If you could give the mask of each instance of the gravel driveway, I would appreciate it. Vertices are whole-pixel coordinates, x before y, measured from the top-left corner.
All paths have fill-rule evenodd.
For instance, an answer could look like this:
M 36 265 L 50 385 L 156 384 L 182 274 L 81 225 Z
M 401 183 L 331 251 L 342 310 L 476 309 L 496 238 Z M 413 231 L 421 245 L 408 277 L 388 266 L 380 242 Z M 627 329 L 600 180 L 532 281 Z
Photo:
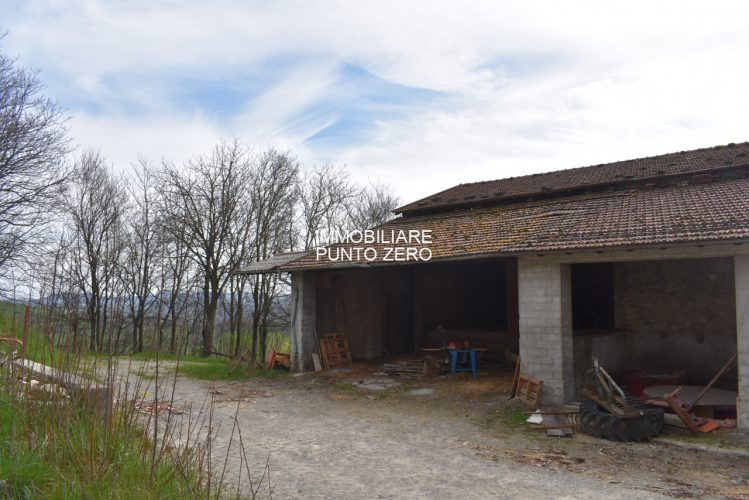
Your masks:
M 268 462 L 270 481 L 264 480 L 259 496 L 267 496 L 269 483 L 275 498 L 658 498 L 663 494 L 671 496 L 733 496 L 719 488 L 741 488 L 749 476 L 745 458 L 715 457 L 665 445 L 611 443 L 582 436 L 571 438 L 547 438 L 518 429 L 507 431 L 494 418 L 507 397 L 488 393 L 480 397 L 452 396 L 438 385 L 394 385 L 389 378 L 359 381 L 351 378 L 329 379 L 314 373 L 269 380 L 207 382 L 178 376 L 174 404 L 191 406 L 195 418 L 208 393 L 213 399 L 212 425 L 220 427 L 213 439 L 212 461 L 219 474 L 225 462 L 235 414 L 239 423 L 251 473 L 256 480 L 262 476 L 263 466 Z M 726 476 L 710 474 L 712 480 L 704 484 L 684 481 L 682 469 L 665 468 L 665 463 L 682 466 L 685 459 L 692 458 L 697 469 L 714 460 L 722 464 Z M 224 479 L 230 494 L 234 494 L 241 461 L 236 435 L 230 449 Z M 245 473 L 241 495 L 248 495 Z M 664 449 L 671 459 L 663 460 Z

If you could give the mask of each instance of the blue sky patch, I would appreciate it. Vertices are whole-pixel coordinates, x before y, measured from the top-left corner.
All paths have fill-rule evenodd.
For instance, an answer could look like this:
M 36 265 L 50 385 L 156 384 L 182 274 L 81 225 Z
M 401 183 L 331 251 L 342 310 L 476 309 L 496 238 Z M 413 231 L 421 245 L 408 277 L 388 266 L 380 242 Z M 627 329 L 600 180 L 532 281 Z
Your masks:
M 348 64 L 342 66 L 340 73 L 339 92 L 329 102 L 319 103 L 316 107 L 318 112 L 325 110 L 336 119 L 333 123 L 310 138 L 306 142 L 330 145 L 342 145 L 354 140 L 362 139 L 378 120 L 392 119 L 405 117 L 416 109 L 425 108 L 439 100 L 448 98 L 449 94 L 422 88 L 405 86 L 382 79 L 357 66 Z

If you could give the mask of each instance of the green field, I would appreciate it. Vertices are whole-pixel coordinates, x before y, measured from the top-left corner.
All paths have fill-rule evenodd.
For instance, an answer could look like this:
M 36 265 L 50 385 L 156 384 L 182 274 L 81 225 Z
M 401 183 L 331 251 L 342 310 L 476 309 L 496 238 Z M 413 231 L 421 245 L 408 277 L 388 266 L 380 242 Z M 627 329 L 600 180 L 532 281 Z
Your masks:
M 255 377 L 274 377 L 278 375 L 275 371 L 269 372 L 260 368 L 252 369 L 248 363 L 238 365 L 224 357 L 214 357 L 206 358 L 194 355 L 177 356 L 162 352 L 158 356 L 165 360 L 181 360 L 180 373 L 207 380 L 236 379 Z M 39 331 L 43 321 L 41 308 L 31 307 L 32 319 L 28 333 L 25 358 L 45 364 L 51 364 L 53 356 L 56 365 L 76 366 L 77 371 L 90 373 L 89 364 L 94 359 L 107 358 L 104 354 L 88 353 L 72 356 L 65 350 L 51 345 L 47 337 Z M 0 300 L 0 337 L 14 337 L 19 339 L 23 338 L 24 305 L 18 303 L 15 307 L 15 322 L 13 303 Z M 284 332 L 269 332 L 267 342 L 267 349 L 288 353 L 290 349 L 290 342 L 288 334 Z M 215 350 L 219 352 L 231 352 L 229 335 L 217 335 Z M 129 355 L 133 360 L 156 359 L 156 353 L 151 351 Z M 246 353 L 250 348 L 251 338 L 249 330 L 242 335 L 241 352 Z M 0 345 L 2 351 L 8 350 L 8 345 Z M 258 353 L 258 363 L 262 364 L 262 355 Z

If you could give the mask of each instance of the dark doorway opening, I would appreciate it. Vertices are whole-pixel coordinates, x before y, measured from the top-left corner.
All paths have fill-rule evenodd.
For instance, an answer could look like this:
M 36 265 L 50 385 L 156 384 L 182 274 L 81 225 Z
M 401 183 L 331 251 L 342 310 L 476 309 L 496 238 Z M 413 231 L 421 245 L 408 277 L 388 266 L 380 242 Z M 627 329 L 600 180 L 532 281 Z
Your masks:
M 571 268 L 571 282 L 573 330 L 577 332 L 587 330 L 596 330 L 614 328 L 615 324 L 614 287 L 614 280 L 613 263 L 572 264 Z
M 390 354 L 402 354 L 414 352 L 413 317 L 413 302 L 412 295 L 409 290 L 388 290 L 385 294 L 385 320 L 384 343 L 386 351 Z

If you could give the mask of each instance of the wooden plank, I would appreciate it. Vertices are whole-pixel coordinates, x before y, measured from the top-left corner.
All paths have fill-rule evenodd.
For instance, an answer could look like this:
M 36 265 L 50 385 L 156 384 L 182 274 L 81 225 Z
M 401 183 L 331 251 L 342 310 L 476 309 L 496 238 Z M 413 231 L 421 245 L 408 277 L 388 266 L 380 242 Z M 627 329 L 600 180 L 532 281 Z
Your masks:
M 569 424 L 548 425 L 544 426 L 543 424 L 539 426 L 535 425 L 532 427 L 528 427 L 527 430 L 532 431 L 542 430 L 565 429 L 574 429 L 577 425 L 573 423 L 567 423 Z
M 320 357 L 322 361 L 323 369 L 327 370 L 329 368 L 327 360 L 327 356 L 325 351 L 325 347 L 322 342 L 321 339 L 318 339 L 318 346 L 320 354 Z
M 530 415 L 576 415 L 580 412 L 574 411 L 535 411 L 531 412 L 529 411 L 525 411 L 527 412 L 523 412 L 523 414 Z
M 320 356 L 316 353 L 312 353 L 312 357 L 314 368 L 316 372 L 322 371 L 322 366 Z
M 510 396 L 509 399 L 513 399 L 515 397 L 517 390 L 519 375 L 520 375 L 521 359 L 519 355 L 517 355 L 515 368 L 511 386 Z
M 736 357 L 736 352 L 730 358 L 711 380 L 704 388 L 694 400 L 689 404 L 688 408 L 692 408 L 699 403 L 699 402 L 719 378 L 729 367 Z

